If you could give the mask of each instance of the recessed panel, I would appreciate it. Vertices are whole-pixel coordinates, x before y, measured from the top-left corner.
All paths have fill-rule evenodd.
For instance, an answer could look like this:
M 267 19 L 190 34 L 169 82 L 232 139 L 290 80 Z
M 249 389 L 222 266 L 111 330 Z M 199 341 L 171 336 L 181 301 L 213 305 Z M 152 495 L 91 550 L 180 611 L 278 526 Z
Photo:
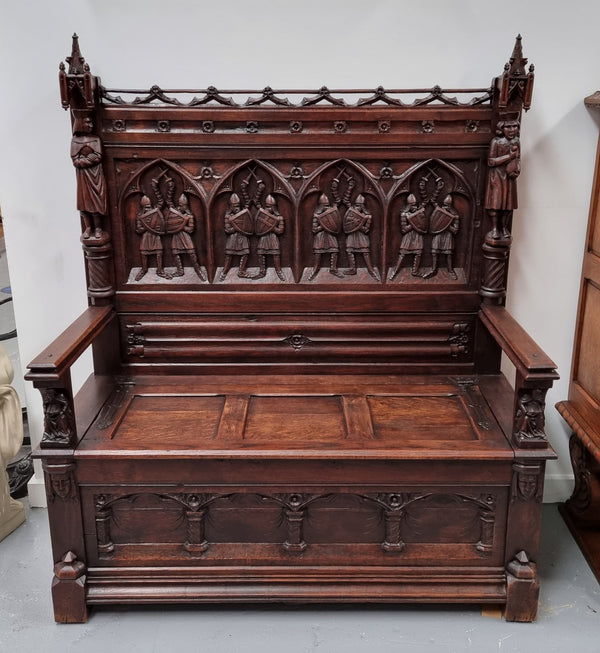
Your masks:
M 250 401 L 244 438 L 248 440 L 271 442 L 332 442 L 341 441 L 346 438 L 346 428 L 341 396 L 253 396 Z
M 575 380 L 597 401 L 600 401 L 600 358 L 598 354 L 598 344 L 600 340 L 600 290 L 593 284 L 587 283 L 584 289 L 584 305 L 583 318 L 581 322 L 581 329 L 576 376 Z
M 372 395 L 367 398 L 373 424 L 374 435 L 376 439 L 417 440 L 471 440 L 478 438 L 465 411 L 460 397 L 454 395 L 445 397 L 401 396 L 382 396 Z
M 117 439 L 135 439 L 141 446 L 146 442 L 152 446 L 185 443 L 191 447 L 203 441 L 211 440 L 215 437 L 225 400 L 225 396 L 135 396 L 117 432 Z

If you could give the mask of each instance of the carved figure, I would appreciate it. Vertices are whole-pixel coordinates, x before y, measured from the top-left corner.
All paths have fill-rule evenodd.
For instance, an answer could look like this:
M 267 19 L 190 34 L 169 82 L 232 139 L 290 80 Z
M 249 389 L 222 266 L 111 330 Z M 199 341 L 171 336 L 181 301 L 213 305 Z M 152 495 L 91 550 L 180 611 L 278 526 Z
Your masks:
M 329 272 L 333 275 L 343 279 L 343 275 L 338 271 L 339 245 L 337 236 L 341 227 L 341 217 L 336 206 L 332 207 L 329 199 L 327 195 L 321 194 L 312 219 L 313 246 L 314 260 L 313 269 L 309 277 L 309 281 L 314 280 L 318 273 L 320 268 L 322 254 L 330 254 L 330 267 Z
M 359 194 L 356 198 L 352 207 L 347 210 L 343 219 L 343 225 L 344 231 L 347 235 L 346 242 L 346 249 L 351 267 L 344 273 L 347 275 L 356 275 L 357 271 L 356 264 L 356 254 L 362 254 L 365 264 L 370 275 L 379 282 L 380 280 L 379 276 L 372 264 L 370 250 L 370 239 L 369 234 L 372 222 L 372 216 L 366 208 L 366 202 L 363 195 Z
M 522 439 L 545 439 L 545 434 L 544 430 L 545 422 L 544 414 L 545 404 L 543 393 L 541 390 L 535 389 L 531 391 L 523 393 L 519 399 L 516 413 L 515 428 L 518 437 Z
M 455 237 L 459 230 L 460 222 L 459 213 L 452 207 L 452 198 L 449 193 L 443 200 L 442 206 L 437 205 L 430 217 L 430 231 L 434 234 L 431 245 L 432 261 L 432 267 L 431 271 L 425 274 L 423 278 L 430 278 L 437 274 L 438 257 L 441 253 L 446 255 L 448 275 L 453 279 L 457 279 L 457 275 L 453 267 L 453 254 L 455 246 Z
M 423 234 L 427 232 L 426 220 L 424 207 L 418 207 L 416 196 L 412 193 L 408 195 L 406 205 L 400 214 L 400 228 L 403 235 L 400 246 L 397 262 L 390 276 L 391 281 L 398 275 L 404 258 L 409 255 L 413 255 L 413 263 L 411 271 L 413 276 L 418 276 L 418 272 L 424 244 Z
M 150 199 L 147 195 L 143 195 L 140 201 L 140 209 L 136 218 L 136 233 L 142 235 L 140 246 L 140 250 L 142 261 L 142 267 L 140 271 L 136 276 L 135 280 L 139 281 L 148 271 L 149 256 L 156 255 L 157 270 L 156 274 L 161 277 L 169 279 L 172 277 L 164 271 L 163 262 L 163 247 L 162 238 L 166 232 L 166 224 L 164 216 L 160 207 L 153 207 Z
M 516 119 L 498 122 L 498 135 L 491 141 L 488 162 L 489 167 L 485 199 L 485 206 L 492 220 L 492 230 L 489 235 L 493 239 L 509 238 L 510 234 L 507 228 L 508 219 L 513 209 L 517 209 L 517 185 L 516 180 L 520 173 L 520 152 L 519 123 Z
M 259 272 L 254 278 L 256 279 L 265 277 L 266 273 L 266 258 L 268 254 L 272 256 L 275 269 L 280 280 L 285 281 L 285 277 L 282 271 L 279 236 L 284 232 L 285 225 L 283 216 L 279 213 L 275 198 L 269 194 L 265 200 L 266 209 L 260 208 L 256 214 L 255 225 L 256 234 L 260 236 L 257 248 L 259 259 Z
M 94 126 L 92 118 L 87 112 L 75 111 L 74 134 L 71 143 L 71 159 L 76 170 L 77 184 L 77 208 L 80 212 L 84 225 L 84 231 L 81 237 L 83 241 L 96 240 L 106 240 L 106 234 L 102 227 L 102 218 L 107 212 L 107 199 L 105 179 L 102 167 L 102 147 L 100 138 L 92 134 Z
M 253 235 L 254 231 L 254 224 L 248 208 L 240 209 L 240 198 L 236 193 L 232 193 L 229 200 L 229 207 L 224 216 L 224 230 L 227 235 L 225 247 L 225 252 L 226 256 L 224 266 L 220 276 L 220 281 L 224 281 L 232 265 L 232 260 L 234 256 L 240 257 L 240 261 L 238 271 L 238 277 L 243 278 L 249 278 L 250 274 L 247 271 L 247 264 L 250 251 L 249 242 L 249 236 Z
M 167 213 L 166 224 L 166 230 L 168 234 L 172 234 L 171 247 L 172 252 L 176 265 L 176 269 L 175 276 L 184 276 L 184 270 L 181 256 L 186 255 L 190 257 L 195 272 L 202 281 L 206 281 L 206 277 L 200 267 L 195 247 L 190 235 L 194 230 L 195 226 L 194 221 L 194 217 L 190 209 L 188 199 L 184 192 L 179 197 L 177 206 L 170 206 Z
M 75 431 L 73 411 L 70 400 L 65 392 L 51 388 L 43 391 L 44 431 L 42 441 L 44 443 L 53 443 L 67 446 L 70 444 L 72 435 Z

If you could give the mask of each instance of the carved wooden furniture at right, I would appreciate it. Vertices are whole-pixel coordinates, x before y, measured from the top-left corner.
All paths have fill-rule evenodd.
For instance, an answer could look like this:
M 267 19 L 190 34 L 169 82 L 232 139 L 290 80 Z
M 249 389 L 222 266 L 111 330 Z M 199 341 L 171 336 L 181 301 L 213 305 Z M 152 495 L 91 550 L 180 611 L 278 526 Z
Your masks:
M 557 409 L 573 430 L 570 442 L 570 450 L 575 479 L 575 485 L 572 496 L 561 509 L 564 518 L 599 581 L 600 577 L 600 144 L 599 140 L 584 257 L 568 400 L 557 403 Z M 600 91 L 586 99 L 586 106 L 600 111 Z

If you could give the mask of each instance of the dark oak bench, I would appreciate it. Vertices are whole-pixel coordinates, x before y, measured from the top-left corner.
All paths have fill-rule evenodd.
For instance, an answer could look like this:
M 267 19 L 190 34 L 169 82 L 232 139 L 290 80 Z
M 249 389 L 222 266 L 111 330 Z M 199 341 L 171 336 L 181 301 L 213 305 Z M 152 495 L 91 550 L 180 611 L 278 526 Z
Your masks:
M 545 461 L 555 456 L 544 435 L 544 397 L 556 376 L 555 366 L 504 309 L 511 225 L 520 165 L 519 122 L 532 97 L 533 73 L 522 56 L 520 36 L 502 75 L 488 88 L 468 90 L 282 91 L 169 91 L 154 87 L 146 93 L 107 89 L 89 72 L 74 36 L 72 53 L 60 70 L 61 97 L 73 120 L 72 158 L 76 171 L 90 306 L 72 326 L 31 363 L 28 377 L 42 391 L 46 427 L 38 453 L 45 469 L 55 570 L 53 593 L 56 621 L 84 621 L 89 605 L 107 603 L 274 601 L 425 601 L 505 604 L 506 619 L 528 621 L 536 617 L 538 590 L 536 567 Z M 69 374 L 72 364 L 91 344 L 95 372 L 74 398 Z M 514 389 L 499 371 L 502 350 L 517 368 Z

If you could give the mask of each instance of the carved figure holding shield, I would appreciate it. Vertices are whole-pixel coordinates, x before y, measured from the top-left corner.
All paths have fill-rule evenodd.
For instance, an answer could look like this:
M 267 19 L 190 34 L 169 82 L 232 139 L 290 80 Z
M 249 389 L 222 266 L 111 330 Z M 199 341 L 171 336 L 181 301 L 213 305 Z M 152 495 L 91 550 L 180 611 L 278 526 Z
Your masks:
M 491 140 L 488 162 L 489 167 L 485 199 L 485 206 L 492 220 L 492 231 L 488 234 L 494 240 L 511 238 L 507 226 L 508 221 L 513 209 L 517 209 L 517 179 L 520 173 L 520 151 L 519 124 L 518 120 L 507 120 L 498 122 L 498 136 Z
M 142 260 L 142 266 L 140 271 L 136 276 L 135 280 L 139 281 L 148 271 L 149 258 L 154 254 L 156 257 L 156 274 L 161 277 L 168 279 L 172 278 L 170 274 L 166 273 L 163 266 L 163 249 L 162 238 L 166 232 L 166 224 L 164 216 L 160 207 L 153 207 L 150 199 L 147 195 L 143 195 L 140 201 L 140 208 L 136 217 L 136 233 L 141 235 L 140 251 Z
M 417 277 L 424 244 L 423 234 L 427 233 L 427 221 L 424 207 L 419 207 L 415 195 L 411 193 L 408 195 L 406 205 L 400 213 L 400 230 L 403 235 L 400 245 L 398 258 L 396 264 L 391 273 L 390 280 L 392 280 L 398 275 L 403 261 L 406 256 L 413 255 L 413 262 L 411 274 Z
M 343 279 L 343 275 L 338 270 L 339 246 L 337 235 L 340 231 L 342 222 L 340 214 L 336 206 L 332 207 L 329 198 L 323 193 L 320 197 L 312 219 L 313 246 L 314 260 L 313 269 L 308 279 L 310 281 L 315 279 L 320 269 L 322 254 L 330 254 L 330 265 L 329 272 L 333 275 Z
M 100 244 L 92 241 L 105 242 L 108 237 L 102 226 L 102 218 L 107 212 L 107 200 L 105 179 L 102 167 L 102 148 L 100 138 L 91 134 L 94 126 L 90 115 L 87 111 L 75 110 L 74 134 L 71 143 L 70 157 L 76 170 L 77 184 L 77 208 L 80 212 L 84 225 L 84 229 L 81 239 L 89 244 Z
M 431 271 L 423 275 L 427 279 L 437 274 L 438 268 L 438 257 L 441 253 L 446 255 L 448 275 L 453 279 L 457 279 L 457 275 L 453 267 L 453 254 L 455 246 L 455 237 L 459 230 L 459 226 L 460 220 L 458 212 L 453 208 L 451 195 L 449 194 L 444 198 L 442 206 L 437 205 L 430 216 L 430 231 L 434 234 L 431 247 L 432 259 L 432 267 Z
M 175 276 L 183 276 L 184 272 L 182 256 L 186 255 L 190 257 L 195 272 L 202 281 L 206 281 L 206 277 L 199 264 L 197 254 L 192 240 L 190 235 L 195 229 L 194 218 L 189 206 L 189 201 L 183 192 L 178 199 L 178 205 L 169 207 L 166 220 L 167 224 L 167 233 L 172 234 L 171 247 L 172 253 L 176 263 L 176 269 Z
M 343 227 L 344 231 L 347 235 L 346 240 L 346 249 L 351 267 L 345 271 L 346 275 L 357 275 L 356 258 L 356 254 L 362 254 L 365 264 L 370 275 L 379 282 L 380 280 L 379 275 L 372 265 L 370 253 L 370 239 L 369 234 L 372 222 L 372 216 L 366 208 L 366 202 L 363 195 L 359 194 L 356 198 L 353 205 L 346 212 L 343 219 Z
M 283 216 L 279 212 L 275 198 L 269 194 L 265 200 L 266 208 L 259 208 L 255 219 L 255 230 L 257 235 L 260 236 L 257 248 L 257 252 L 259 257 L 259 273 L 253 278 L 258 279 L 266 276 L 266 259 L 268 254 L 272 256 L 276 273 L 281 281 L 286 280 L 281 267 L 281 260 L 279 236 L 284 232 L 285 225 Z
M 220 280 L 224 281 L 231 267 L 233 258 L 235 256 L 240 258 L 238 273 L 238 277 L 243 278 L 251 278 L 247 270 L 248 257 L 250 252 L 249 241 L 249 236 L 253 235 L 254 231 L 254 224 L 251 214 L 247 208 L 241 209 L 240 197 L 235 193 L 232 193 L 229 200 L 229 207 L 224 216 L 224 230 L 227 235 L 225 250 L 226 257 L 223 269 L 220 275 Z

